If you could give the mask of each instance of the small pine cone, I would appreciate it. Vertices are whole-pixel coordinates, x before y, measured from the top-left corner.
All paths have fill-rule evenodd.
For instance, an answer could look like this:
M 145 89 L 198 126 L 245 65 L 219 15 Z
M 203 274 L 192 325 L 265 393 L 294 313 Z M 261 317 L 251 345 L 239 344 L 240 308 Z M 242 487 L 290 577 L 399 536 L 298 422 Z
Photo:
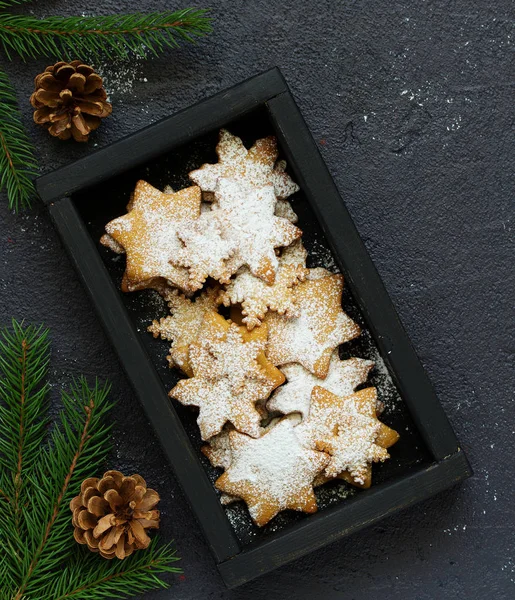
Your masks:
M 81 493 L 71 501 L 70 508 L 73 513 L 74 538 L 80 544 L 86 544 L 91 551 L 100 553 L 104 558 L 111 559 L 115 557 L 122 559 L 139 549 L 146 549 L 151 541 L 145 530 L 159 528 L 160 513 L 155 508 L 160 499 L 156 491 L 147 487 L 145 480 L 139 475 L 125 476 L 117 470 L 106 471 L 101 479 L 92 477 L 85 480 L 81 486 Z
M 92 67 L 75 60 L 70 63 L 60 62 L 46 68 L 44 72 L 38 75 L 34 80 L 35 90 L 30 99 L 31 105 L 36 109 L 34 113 L 34 121 L 47 127 L 50 134 L 64 140 L 68 139 L 73 136 L 76 141 L 84 142 L 88 140 L 89 133 L 99 127 L 102 118 L 109 116 L 112 111 L 112 106 L 107 100 L 107 95 L 103 87 L 102 78 L 96 73 Z

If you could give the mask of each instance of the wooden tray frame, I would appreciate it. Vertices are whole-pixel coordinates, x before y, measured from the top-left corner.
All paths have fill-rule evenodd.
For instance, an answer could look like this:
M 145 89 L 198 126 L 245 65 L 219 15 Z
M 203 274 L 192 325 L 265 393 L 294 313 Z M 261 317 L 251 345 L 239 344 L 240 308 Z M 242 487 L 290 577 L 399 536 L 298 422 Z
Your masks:
M 415 351 L 288 88 L 279 70 L 272 69 L 203 101 L 71 164 L 37 179 L 37 189 L 115 347 L 126 372 L 157 434 L 179 482 L 204 533 L 225 584 L 234 587 L 378 521 L 384 517 L 425 499 L 471 476 L 472 471 Z M 364 319 L 434 461 L 407 476 L 379 486 L 301 521 L 261 542 L 241 547 L 214 490 L 123 305 L 120 297 L 85 226 L 72 201 L 73 194 L 128 170 L 245 114 L 261 106 L 266 107 L 282 149 L 321 225 L 334 254 L 344 272 Z

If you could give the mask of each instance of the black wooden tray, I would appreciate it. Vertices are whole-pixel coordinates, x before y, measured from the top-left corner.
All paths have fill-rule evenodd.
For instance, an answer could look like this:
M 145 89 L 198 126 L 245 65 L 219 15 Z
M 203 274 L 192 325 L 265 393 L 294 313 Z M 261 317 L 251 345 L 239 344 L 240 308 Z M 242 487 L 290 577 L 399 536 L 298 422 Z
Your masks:
M 296 105 L 279 70 L 275 68 L 216 95 L 59 170 L 39 178 L 36 186 L 74 263 L 172 465 L 176 475 L 203 530 L 226 586 L 234 587 L 454 485 L 471 475 L 471 469 L 441 406 Z M 193 411 L 168 399 L 167 392 L 178 378 L 166 365 L 167 343 L 153 339 L 145 330 L 152 319 L 167 314 L 162 299 L 150 290 L 124 295 L 119 289 L 125 259 L 110 252 L 98 243 L 106 222 L 125 212 L 126 199 L 140 177 L 161 188 L 169 183 L 175 190 L 188 185 L 187 173 L 205 162 L 216 162 L 214 152 L 218 130 L 223 125 L 248 143 L 274 132 L 292 175 L 302 188 L 292 199 L 310 256 L 308 266 L 324 266 L 339 269 L 345 276 L 344 308 L 363 328 L 363 336 L 342 348 L 342 357 L 359 356 L 377 361 L 369 383 L 378 386 L 379 396 L 386 408 L 381 419 L 401 433 L 401 439 L 391 450 L 392 459 L 374 467 L 373 484 L 369 490 L 357 490 L 340 480 L 317 489 L 320 512 L 309 516 L 291 512 L 282 513 L 261 530 L 254 526 L 241 502 L 222 508 L 212 482 L 219 474 L 200 453 L 201 442 Z

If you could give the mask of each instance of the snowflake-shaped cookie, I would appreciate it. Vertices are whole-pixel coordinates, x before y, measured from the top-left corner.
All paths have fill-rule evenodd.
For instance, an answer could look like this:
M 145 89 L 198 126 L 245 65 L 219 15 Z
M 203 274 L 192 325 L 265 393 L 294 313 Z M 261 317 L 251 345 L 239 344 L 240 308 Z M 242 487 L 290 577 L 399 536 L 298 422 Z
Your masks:
M 288 246 L 302 234 L 301 230 L 286 219 L 274 215 L 276 201 L 272 184 L 248 192 L 236 181 L 228 179 L 220 179 L 215 194 L 217 203 L 212 207 L 218 217 L 224 237 L 235 245 L 235 251 L 227 263 L 233 274 L 242 266 L 248 266 L 252 274 L 269 283 L 274 283 L 278 262 L 274 248 Z
M 276 137 L 271 136 L 257 140 L 250 150 L 246 149 L 241 139 L 222 128 L 216 150 L 219 160 L 218 164 L 205 164 L 198 169 L 190 172 L 189 177 L 205 192 L 215 192 L 219 178 L 228 178 L 236 180 L 247 186 L 261 187 L 268 184 L 272 184 L 277 198 L 284 199 L 296 192 L 299 188 L 285 171 L 286 165 L 285 161 L 280 161 L 276 164 L 278 154 Z
M 327 455 L 321 452 L 307 448 L 300 441 L 291 420 L 283 419 L 260 438 L 255 439 L 234 431 L 229 433 L 231 452 L 231 463 L 226 472 L 219 477 L 215 484 L 218 489 L 227 494 L 241 498 L 246 502 L 254 522 L 259 526 L 264 526 L 280 511 L 289 509 L 311 513 L 316 512 L 317 504 L 313 489 L 313 480 L 325 467 L 329 459 Z
M 235 429 L 230 424 L 226 424 L 220 433 L 210 438 L 201 448 L 202 453 L 208 458 L 212 466 L 226 470 L 231 466 L 232 456 L 229 434 Z M 221 504 L 226 505 L 242 499 L 228 494 L 222 493 L 220 497 Z M 280 419 L 276 417 L 270 421 L 266 427 L 261 427 L 260 437 L 272 428 Z
M 176 366 L 189 376 L 193 376 L 193 371 L 189 359 L 189 345 L 197 340 L 204 317 L 207 313 L 217 309 L 218 303 L 219 287 L 208 287 L 194 300 L 189 299 L 176 290 L 164 289 L 161 292 L 167 302 L 170 309 L 171 315 L 152 322 L 148 329 L 154 336 L 172 342 L 168 359 L 171 366 Z
M 297 426 L 297 433 L 302 441 L 309 447 L 324 451 L 332 456 L 324 472 L 325 478 L 333 478 L 345 474 L 345 478 L 363 487 L 368 483 L 371 463 L 385 460 L 390 457 L 386 449 L 398 440 L 398 434 L 379 421 L 376 414 L 377 396 L 375 388 L 367 388 L 344 398 L 338 396 L 319 386 L 313 388 L 309 416 Z
M 346 315 L 341 307 L 341 301 L 343 286 L 343 276 L 327 274 L 317 271 L 317 278 L 300 282 L 296 288 L 296 303 L 300 312 L 300 317 L 289 319 L 276 313 L 268 312 L 264 321 L 269 327 L 269 338 L 266 352 L 269 359 L 278 366 L 290 363 L 299 363 L 319 378 L 325 378 L 329 370 L 331 355 L 337 346 L 354 338 L 360 334 L 360 327 Z
M 287 379 L 287 383 L 276 390 L 267 403 L 268 411 L 277 411 L 287 414 L 297 412 L 301 414 L 304 420 L 308 417 L 312 391 L 315 386 L 320 386 L 341 397 L 345 397 L 354 393 L 355 388 L 366 381 L 369 371 L 375 365 L 372 361 L 356 358 L 351 358 L 347 360 L 340 360 L 336 349 L 331 356 L 328 374 L 324 380 L 315 376 L 299 364 L 293 363 L 284 365 L 281 369 Z
M 139 180 L 136 186 L 128 213 L 109 222 L 106 226 L 106 233 L 126 252 L 126 268 L 123 284 L 124 289 L 128 291 L 148 287 L 158 278 L 163 278 L 172 284 L 186 291 L 192 291 L 188 271 L 184 268 L 175 266 L 170 263 L 170 257 L 182 247 L 176 233 L 178 226 L 183 219 L 197 219 L 200 214 L 201 192 L 197 185 L 172 193 L 164 194 L 145 181 Z M 104 240 L 107 245 L 114 247 L 109 238 Z
M 234 252 L 235 246 L 233 242 L 223 239 L 221 235 L 221 231 L 216 212 L 203 212 L 198 219 L 193 219 L 183 222 L 178 229 L 177 234 L 183 244 L 182 248 L 175 252 L 171 259 L 172 264 L 178 267 L 185 267 L 189 270 L 191 286 L 200 288 L 207 278 L 210 277 L 226 284 L 230 279 L 232 273 L 227 265 L 227 260 Z
M 295 302 L 295 286 L 306 277 L 308 271 L 305 266 L 305 257 L 297 246 L 303 247 L 301 241 L 297 240 L 292 246 L 285 248 L 278 260 L 278 267 L 274 283 L 269 285 L 261 279 L 254 276 L 246 266 L 238 271 L 235 277 L 221 294 L 220 299 L 226 307 L 241 302 L 243 321 L 249 330 L 260 324 L 268 310 L 274 311 L 288 318 L 296 317 L 300 314 Z
M 193 378 L 182 380 L 171 390 L 170 395 L 183 404 L 199 407 L 198 425 L 201 431 L 202 439 L 206 440 L 220 432 L 226 422 L 232 423 L 237 430 L 255 437 L 259 436 L 261 416 L 255 407 L 256 402 L 267 398 L 277 383 L 261 365 L 258 358 L 263 352 L 265 341 L 261 339 L 251 339 L 246 341 L 242 333 L 242 328 L 228 322 L 218 313 L 210 312 L 205 315 L 198 340 L 189 346 L 189 358 L 193 373 Z

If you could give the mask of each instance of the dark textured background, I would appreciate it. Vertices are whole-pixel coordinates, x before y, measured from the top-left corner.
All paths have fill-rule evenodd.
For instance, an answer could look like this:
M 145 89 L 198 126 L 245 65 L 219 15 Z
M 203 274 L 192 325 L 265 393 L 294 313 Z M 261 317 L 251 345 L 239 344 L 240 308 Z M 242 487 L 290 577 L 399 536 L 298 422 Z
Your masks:
M 509 329 L 514 285 L 510 239 L 512 234 L 513 172 L 513 3 L 509 0 L 371 1 L 302 0 L 212 1 L 215 32 L 195 47 L 184 47 L 154 60 L 101 64 L 115 112 L 86 146 L 59 142 L 33 126 L 28 101 L 33 78 L 48 61 L 13 62 L 6 66 L 16 85 L 21 105 L 44 171 L 57 167 L 266 68 L 280 65 L 316 140 L 474 468 L 476 476 L 461 486 L 234 591 L 225 591 L 205 543 L 156 440 L 43 209 L 38 205 L 22 215 L 13 215 L 0 203 L 0 274 L 1 322 L 6 324 L 12 316 L 50 325 L 53 339 L 52 380 L 58 388 L 79 372 L 111 379 L 119 403 L 115 411 L 115 449 L 111 466 L 141 473 L 162 493 L 163 538 L 175 538 L 185 571 L 169 591 L 145 596 L 158 599 L 343 599 L 507 599 L 515 596 L 513 447 L 514 437 L 513 383 L 513 330 Z M 161 9 L 180 4 L 158 0 L 88 2 L 41 0 L 33 10 L 38 15 Z

